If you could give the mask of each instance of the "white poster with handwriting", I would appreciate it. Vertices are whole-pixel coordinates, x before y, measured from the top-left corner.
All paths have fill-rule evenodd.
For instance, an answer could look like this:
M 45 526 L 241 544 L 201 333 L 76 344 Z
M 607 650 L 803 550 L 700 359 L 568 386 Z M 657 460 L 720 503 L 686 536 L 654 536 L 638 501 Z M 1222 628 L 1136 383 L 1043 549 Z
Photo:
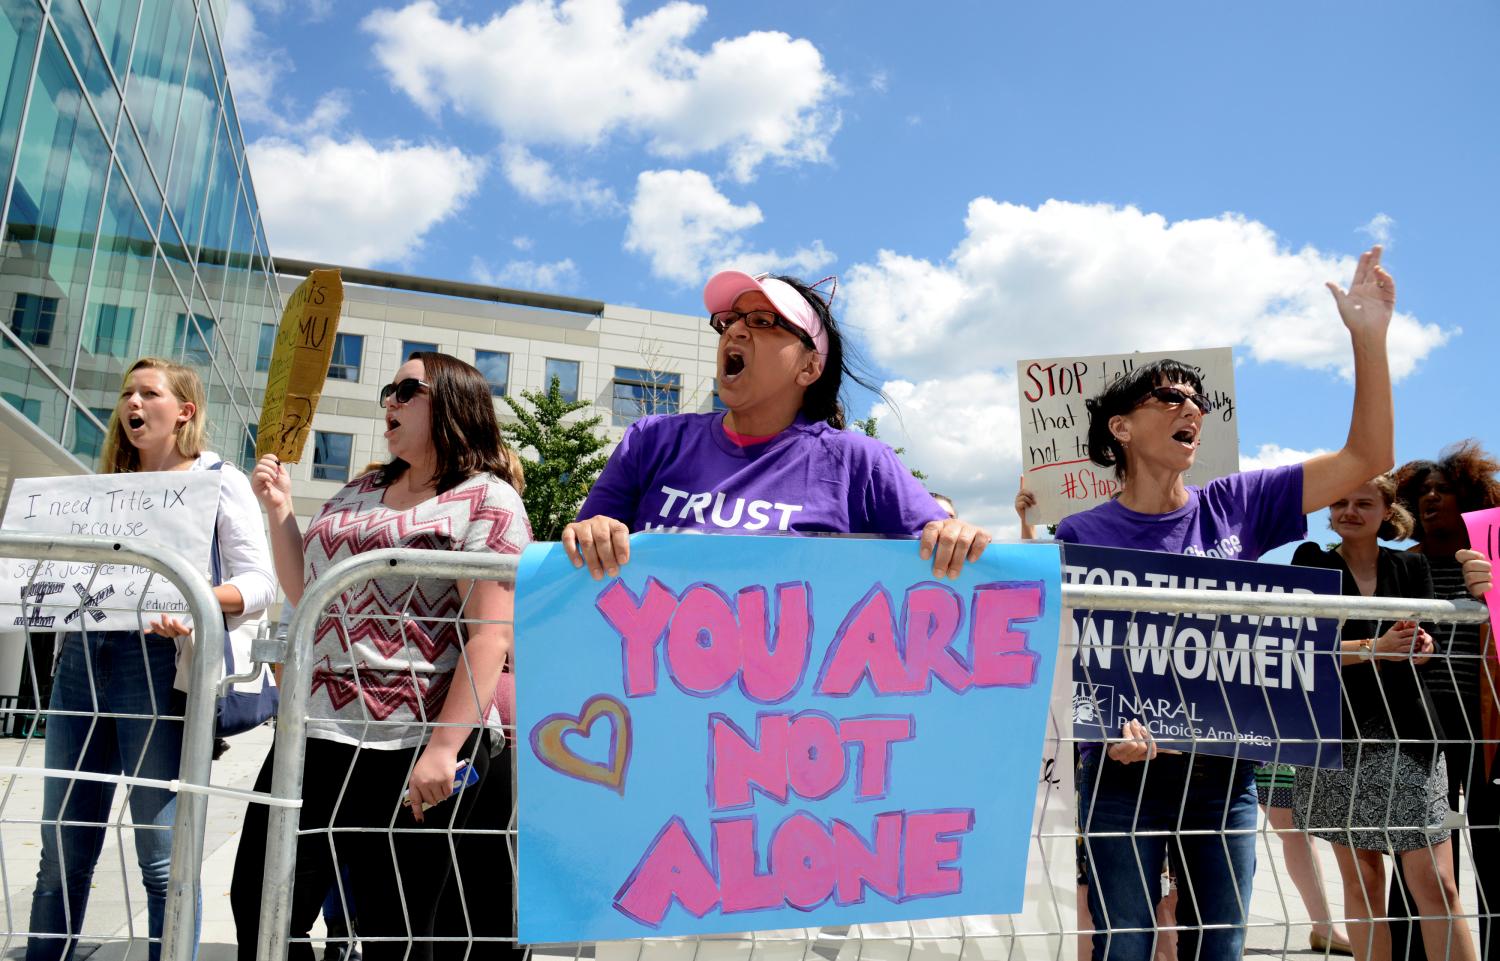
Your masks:
M 1088 417 L 1084 402 L 1139 366 L 1170 357 L 1197 369 L 1214 410 L 1206 416 L 1194 467 L 1185 477 L 1188 485 L 1198 485 L 1239 471 L 1236 409 L 1232 350 L 1219 348 L 1018 361 L 1022 467 L 1025 486 L 1035 494 L 1037 503 L 1027 519 L 1034 524 L 1050 524 L 1104 502 L 1120 490 L 1113 468 L 1101 468 L 1090 461 L 1087 448 Z
M 219 471 L 178 471 L 174 472 L 107 474 L 20 479 L 13 482 L 2 525 L 5 530 L 60 534 L 81 534 L 116 539 L 138 549 L 161 545 L 179 552 L 207 576 L 210 572 L 210 551 L 222 477 Z M 0 629 L 77 630 L 85 618 L 92 630 L 138 630 L 164 612 L 186 619 L 187 606 L 180 592 L 163 577 L 134 565 L 82 563 L 40 559 L 4 558 L 0 587 Z

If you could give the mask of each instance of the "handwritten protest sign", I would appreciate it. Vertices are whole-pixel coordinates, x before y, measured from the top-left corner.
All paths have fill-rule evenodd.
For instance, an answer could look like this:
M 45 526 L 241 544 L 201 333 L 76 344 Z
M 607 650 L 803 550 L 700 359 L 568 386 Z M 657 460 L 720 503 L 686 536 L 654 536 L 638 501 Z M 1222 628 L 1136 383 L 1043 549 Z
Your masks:
M 1095 741 L 1118 734 L 1125 720 L 1140 720 L 1164 746 L 1214 755 L 1340 768 L 1341 684 L 1338 661 L 1338 624 L 1331 618 L 1229 616 L 1075 610 L 1072 629 L 1078 652 L 1074 665 L 1074 727 L 1077 737 Z M 1327 570 L 1068 544 L 1063 551 L 1066 583 L 1279 593 L 1340 594 L 1340 574 Z
M 1186 476 L 1186 483 L 1194 486 L 1238 471 L 1238 443 L 1232 357 L 1230 348 L 1154 352 L 1019 361 L 1018 370 L 1023 466 L 1026 489 L 1033 491 L 1037 502 L 1026 519 L 1033 524 L 1052 523 L 1107 500 L 1120 489 L 1112 470 L 1090 464 L 1087 447 L 1088 418 L 1084 402 L 1139 366 L 1164 358 L 1174 358 L 1200 371 L 1205 392 L 1214 403 L 1214 411 L 1205 418 L 1194 467 Z
M 637 535 L 621 578 L 597 582 L 572 567 L 558 544 L 528 547 L 518 574 L 516 631 L 533 641 L 517 646 L 519 817 L 519 938 L 526 942 L 667 936 L 1012 912 L 1020 909 L 1058 635 L 1059 574 L 1056 548 L 994 545 L 956 581 L 936 583 L 910 541 Z
M 1479 552 L 1491 563 L 1495 570 L 1500 570 L 1500 536 L 1500 508 L 1492 508 L 1484 510 L 1462 514 L 1468 532 L 1471 548 Z M 1500 588 L 1493 587 L 1484 596 L 1489 609 L 1492 633 L 1500 638 Z
M 290 296 L 279 325 L 268 374 L 262 412 L 257 432 L 256 457 L 274 454 L 284 463 L 299 462 L 324 384 L 336 336 L 343 295 L 339 270 L 313 270 Z
M 134 546 L 157 543 L 175 549 L 206 574 L 210 567 L 210 550 L 222 476 L 218 470 L 85 475 L 14 480 L 1 527 L 7 530 L 62 534 L 86 534 L 129 541 Z M 77 629 L 86 618 L 88 628 L 99 630 L 137 630 L 163 612 L 186 618 L 187 606 L 179 591 L 159 575 L 132 565 L 82 563 L 25 559 L 4 559 L 0 584 L 0 627 L 57 630 Z

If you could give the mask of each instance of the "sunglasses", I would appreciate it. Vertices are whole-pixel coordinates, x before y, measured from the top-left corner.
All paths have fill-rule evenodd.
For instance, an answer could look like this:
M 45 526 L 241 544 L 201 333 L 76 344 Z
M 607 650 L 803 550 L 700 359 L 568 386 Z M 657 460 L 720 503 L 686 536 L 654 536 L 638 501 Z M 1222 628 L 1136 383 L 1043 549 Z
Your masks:
M 406 378 L 398 382 L 387 384 L 380 389 L 378 403 L 381 408 L 385 408 L 393 396 L 397 403 L 404 404 L 409 403 L 421 389 L 430 389 L 430 385 L 416 378 Z
M 743 320 L 747 327 L 754 329 L 765 329 L 779 327 L 792 333 L 810 350 L 816 350 L 815 344 L 810 336 L 792 323 L 773 311 L 765 310 L 756 310 L 742 313 L 731 309 L 716 312 L 709 317 L 709 326 L 722 337 L 736 322 Z
M 1174 408 L 1191 401 L 1205 416 L 1213 410 L 1213 404 L 1208 398 L 1200 394 L 1187 392 L 1173 387 L 1156 387 L 1151 390 L 1136 403 L 1137 408 L 1153 397 L 1169 408 Z

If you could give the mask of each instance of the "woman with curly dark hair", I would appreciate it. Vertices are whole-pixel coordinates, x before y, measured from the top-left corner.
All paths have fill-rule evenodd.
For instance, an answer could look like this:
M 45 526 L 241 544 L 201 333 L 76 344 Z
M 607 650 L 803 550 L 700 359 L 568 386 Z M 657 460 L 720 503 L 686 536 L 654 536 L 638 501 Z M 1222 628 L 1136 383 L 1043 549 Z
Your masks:
M 1493 698 L 1493 682 L 1484 670 L 1487 627 L 1477 624 L 1448 624 L 1434 631 L 1438 657 L 1426 675 L 1443 740 L 1442 748 L 1447 764 L 1449 806 L 1459 811 L 1459 794 L 1463 793 L 1470 832 L 1479 891 L 1480 939 L 1485 958 L 1500 957 L 1491 942 L 1489 916 L 1500 910 L 1500 842 L 1496 825 L 1500 818 L 1500 793 L 1491 780 L 1489 759 L 1476 742 L 1485 741 L 1485 702 Z M 1437 599 L 1467 599 L 1474 587 L 1466 582 L 1464 558 L 1478 556 L 1471 553 L 1462 514 L 1500 505 L 1500 462 L 1469 439 L 1444 450 L 1438 459 L 1407 462 L 1396 473 L 1398 496 L 1415 517 L 1412 551 L 1423 554 L 1431 568 L 1434 594 Z M 1413 912 L 1403 883 L 1392 884 L 1389 906 L 1394 958 L 1424 956 L 1420 928 L 1393 919 L 1410 917 Z

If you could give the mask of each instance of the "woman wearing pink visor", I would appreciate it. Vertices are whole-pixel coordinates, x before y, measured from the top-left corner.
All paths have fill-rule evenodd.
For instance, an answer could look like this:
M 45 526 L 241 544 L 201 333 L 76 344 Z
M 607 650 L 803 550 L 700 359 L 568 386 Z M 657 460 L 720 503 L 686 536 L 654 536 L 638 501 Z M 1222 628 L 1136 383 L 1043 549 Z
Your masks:
M 840 331 L 822 294 L 795 279 L 724 271 L 712 276 L 703 291 L 710 325 L 718 334 L 718 394 L 728 411 L 644 417 L 630 426 L 573 522 L 564 531 L 561 541 L 576 566 L 587 566 L 594 577 L 614 576 L 629 557 L 630 532 L 687 530 L 728 534 L 860 533 L 920 537 L 920 556 L 932 560 L 934 576 L 957 576 L 966 560 L 977 559 L 991 539 L 981 528 L 947 516 L 887 445 L 845 428 L 840 393 L 844 377 L 869 387 L 850 367 Z

